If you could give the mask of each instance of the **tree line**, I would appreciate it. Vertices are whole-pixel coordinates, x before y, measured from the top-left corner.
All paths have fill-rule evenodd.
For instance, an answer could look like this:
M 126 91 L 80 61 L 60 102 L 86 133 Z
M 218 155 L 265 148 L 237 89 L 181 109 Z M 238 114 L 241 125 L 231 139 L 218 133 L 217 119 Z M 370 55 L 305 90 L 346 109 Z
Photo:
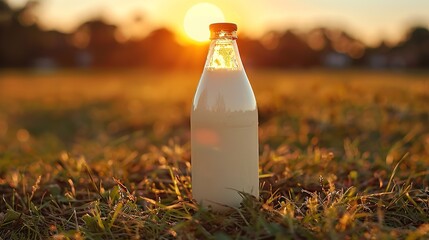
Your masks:
M 207 45 L 185 45 L 179 44 L 173 32 L 165 28 L 156 29 L 144 38 L 124 41 L 120 39 L 118 27 L 104 22 L 100 19 L 95 19 L 84 23 L 71 33 L 64 33 L 52 30 L 48 31 L 41 30 L 32 15 L 31 6 L 27 6 L 21 9 L 13 10 L 3 0 L 0 4 L 0 68 L 25 68 L 29 67 L 40 68 L 80 67 L 85 68 L 98 67 L 102 68 L 115 67 L 180 68 L 202 68 L 207 52 Z M 365 67 L 381 69 L 388 68 L 429 68 L 429 32 L 426 27 L 417 27 L 410 28 L 404 36 L 404 40 L 392 46 L 383 43 L 374 48 L 369 47 L 353 36 L 341 30 L 335 29 L 319 28 L 303 33 L 288 30 L 283 32 L 275 31 L 268 32 L 259 39 L 254 39 L 244 36 L 239 36 L 238 42 L 240 51 L 244 64 L 249 68 L 296 68 L 325 67 L 334 68 Z

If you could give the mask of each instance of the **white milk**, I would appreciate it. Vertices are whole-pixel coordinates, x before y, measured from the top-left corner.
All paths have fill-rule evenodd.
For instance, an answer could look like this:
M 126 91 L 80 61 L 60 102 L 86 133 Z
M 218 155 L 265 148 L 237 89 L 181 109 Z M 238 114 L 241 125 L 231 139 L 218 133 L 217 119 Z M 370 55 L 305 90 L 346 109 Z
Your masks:
M 216 209 L 221 209 L 221 205 L 238 206 L 243 199 L 237 191 L 244 191 L 257 197 L 259 193 L 258 166 L 258 118 L 256 101 L 251 87 L 243 68 L 238 70 L 216 69 L 210 70 L 206 68 L 201 78 L 195 97 L 191 114 L 192 190 L 194 199 L 205 206 L 211 205 Z

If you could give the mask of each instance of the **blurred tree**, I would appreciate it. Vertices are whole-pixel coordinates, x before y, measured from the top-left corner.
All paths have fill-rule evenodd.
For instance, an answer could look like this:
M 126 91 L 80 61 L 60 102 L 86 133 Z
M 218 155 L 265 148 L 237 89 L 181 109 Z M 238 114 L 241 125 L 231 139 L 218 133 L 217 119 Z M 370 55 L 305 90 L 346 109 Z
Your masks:
M 387 58 L 388 56 L 388 66 L 394 68 L 429 68 L 429 32 L 426 28 L 417 26 L 411 28 L 403 41 L 394 46 L 388 50 Z
M 81 54 L 89 54 L 90 62 L 88 63 L 95 67 L 104 67 L 115 66 L 119 64 L 117 59 L 115 57 L 115 53 L 120 50 L 119 47 L 120 47 L 119 43 L 115 40 L 115 35 L 117 27 L 113 25 L 107 24 L 99 18 L 92 20 L 87 22 L 78 27 L 74 34 L 73 38 L 73 42 L 76 47 L 82 49 Z M 79 61 L 79 54 L 77 58 Z
M 173 68 L 179 61 L 182 49 L 175 39 L 175 35 L 169 30 L 165 28 L 162 28 L 155 30 L 146 37 L 141 43 L 145 50 L 145 54 L 146 62 L 150 65 L 157 68 Z
M 258 67 L 269 66 L 270 62 L 269 56 L 269 52 L 260 41 L 256 39 L 252 39 L 241 34 L 238 38 L 237 43 L 239 47 L 240 54 L 244 65 L 248 68 L 253 68 Z
M 0 62 L 1 66 L 25 66 L 30 64 L 26 61 L 30 59 L 30 54 L 32 47 L 27 38 L 33 30 L 31 26 L 23 27 L 19 21 L 19 17 L 21 13 L 27 11 L 27 7 L 19 11 L 13 11 L 4 1 L 0 1 L 0 35 L 2 36 L 0 39 Z
M 279 67 L 308 67 L 317 65 L 319 63 L 317 53 L 309 47 L 307 43 L 300 37 L 291 31 L 286 31 L 279 39 L 278 46 L 274 49 L 277 51 L 271 51 L 273 65 Z
M 384 69 L 389 67 L 389 60 L 390 48 L 386 43 L 385 41 L 382 41 L 378 46 L 374 48 L 369 48 L 369 46 L 366 50 L 366 54 L 363 60 L 364 63 L 371 68 L 376 69 Z
M 406 55 L 411 57 L 413 61 L 408 64 L 412 67 L 429 67 L 429 30 L 423 27 L 415 27 L 409 30 L 408 39 L 401 45 L 399 45 L 399 48 L 404 48 L 406 52 Z

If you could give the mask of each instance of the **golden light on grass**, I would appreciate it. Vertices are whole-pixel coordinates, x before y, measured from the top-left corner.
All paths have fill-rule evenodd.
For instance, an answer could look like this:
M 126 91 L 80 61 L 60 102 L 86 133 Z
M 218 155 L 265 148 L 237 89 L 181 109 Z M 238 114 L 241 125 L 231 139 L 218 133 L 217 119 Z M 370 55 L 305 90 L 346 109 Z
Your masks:
M 0 74 L 0 193 L 2 197 L 0 207 L 0 235 L 4 240 L 23 235 L 27 239 L 66 238 L 61 235 L 72 229 L 74 238 L 130 239 L 134 237 L 142 239 L 176 238 L 206 238 L 206 234 L 221 234 L 244 239 L 286 237 L 324 239 L 330 233 L 355 239 L 381 239 L 391 236 L 398 238 L 426 239 L 429 232 L 427 198 L 429 151 L 429 133 L 426 114 L 429 110 L 427 99 L 428 74 L 424 73 L 357 71 L 330 71 L 320 70 L 304 71 L 253 70 L 251 81 L 256 93 L 260 110 L 260 141 L 263 145 L 260 157 L 260 169 L 261 195 L 259 199 L 243 196 L 242 207 L 223 214 L 202 209 L 192 200 L 190 135 L 188 121 L 192 94 L 195 89 L 200 73 L 188 72 L 162 72 L 138 71 L 124 74 L 124 71 L 95 71 L 90 74 L 66 70 L 43 74 L 30 74 L 26 71 L 8 71 Z M 243 215 L 249 223 L 260 222 L 275 227 L 268 230 L 243 224 Z M 203 130 L 204 140 L 217 141 L 212 133 Z M 203 227 L 204 232 L 194 227 L 196 221 Z M 152 218 L 154 212 L 163 218 Z M 60 226 L 68 229 L 58 229 L 50 226 Z M 170 232 L 171 226 L 181 225 Z M 300 143 L 305 134 L 307 142 Z
M 184 20 L 184 30 L 186 34 L 190 39 L 200 42 L 208 41 L 210 36 L 210 32 L 208 26 L 212 23 L 225 21 L 224 15 L 221 9 L 213 4 L 209 3 L 199 3 L 192 6 L 186 13 Z

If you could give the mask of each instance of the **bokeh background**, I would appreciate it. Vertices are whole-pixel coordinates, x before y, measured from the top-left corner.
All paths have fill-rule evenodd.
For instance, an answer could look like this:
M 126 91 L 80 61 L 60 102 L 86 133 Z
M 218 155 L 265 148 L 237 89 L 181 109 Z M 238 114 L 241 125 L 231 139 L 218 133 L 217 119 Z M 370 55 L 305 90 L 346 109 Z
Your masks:
M 60 0 L 43 0 L 37 1 L 15 0 L 0 1 L 0 68 L 32 68 L 48 70 L 63 68 L 125 68 L 202 69 L 207 51 L 207 42 L 199 43 L 190 39 L 184 31 L 183 23 L 187 10 L 200 1 L 146 0 L 137 1 L 133 0 L 122 1 L 116 0 L 78 0 L 74 1 Z M 303 1 L 283 0 L 255 1 L 251 3 L 243 0 L 230 2 L 231 1 L 207 1 L 221 8 L 226 21 L 236 22 L 239 27 L 239 47 L 246 68 L 312 68 L 316 67 L 333 68 L 410 69 L 429 69 L 429 13 L 429 2 L 422 0 L 403 1 L 397 0 L 385 0 L 375 1 L 307 0 Z

